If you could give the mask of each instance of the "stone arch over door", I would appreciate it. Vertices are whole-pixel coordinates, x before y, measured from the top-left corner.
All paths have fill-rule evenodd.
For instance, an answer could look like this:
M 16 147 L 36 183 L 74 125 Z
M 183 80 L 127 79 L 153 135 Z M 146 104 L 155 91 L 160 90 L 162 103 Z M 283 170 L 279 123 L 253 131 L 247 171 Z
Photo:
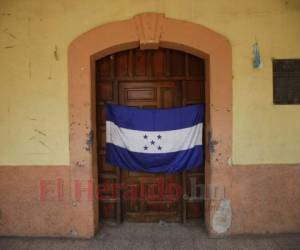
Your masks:
M 213 216 L 220 201 L 219 199 L 211 199 L 211 192 L 222 189 L 228 194 L 230 176 L 229 172 L 232 143 L 232 91 L 231 46 L 226 38 L 198 24 L 167 18 L 163 14 L 153 13 L 144 13 L 127 20 L 114 22 L 100 26 L 85 33 L 74 40 L 69 47 L 68 56 L 69 84 L 69 101 L 70 157 L 70 179 L 72 195 L 71 222 L 78 235 L 85 237 L 91 237 L 98 226 L 98 199 L 91 200 L 87 199 L 78 201 L 75 196 L 76 192 L 76 185 L 72 185 L 77 181 L 81 181 L 82 192 L 88 191 L 89 187 L 84 187 L 92 180 L 97 183 L 97 173 L 96 144 L 93 136 L 95 129 L 95 100 L 93 95 L 95 86 L 94 69 L 95 61 L 107 55 L 123 50 L 140 47 L 142 49 L 155 49 L 159 47 L 168 48 L 183 51 L 204 58 L 206 65 L 206 81 L 205 85 L 206 105 L 206 162 L 205 177 L 207 197 L 205 204 L 205 222 L 209 233 L 217 233 L 213 225 Z

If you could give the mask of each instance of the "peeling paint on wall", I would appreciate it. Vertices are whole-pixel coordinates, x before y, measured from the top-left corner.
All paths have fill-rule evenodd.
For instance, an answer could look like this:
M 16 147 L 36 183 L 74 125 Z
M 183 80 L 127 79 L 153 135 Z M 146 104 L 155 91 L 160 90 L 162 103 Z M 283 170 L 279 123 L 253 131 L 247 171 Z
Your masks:
M 93 132 L 92 130 L 87 134 L 87 138 L 85 146 L 85 150 L 89 152 L 91 152 L 92 148 L 93 140 Z
M 0 12 L 0 16 L 11 16 L 11 13 L 2 12 L 1 14 Z
M 48 135 L 40 130 L 36 129 L 34 129 L 35 132 L 41 135 L 46 136 Z
M 15 35 L 8 31 L 8 29 L 4 29 L 3 32 L 4 33 L 8 35 L 10 37 L 16 40 L 17 40 L 17 37 Z
M 43 141 L 39 140 L 39 143 L 46 148 L 50 150 L 50 149 Z
M 56 47 L 55 45 L 54 54 L 54 58 L 57 62 L 59 60 L 58 51 L 57 45 Z
M 78 161 L 76 161 L 75 165 L 78 167 L 84 167 L 85 166 L 84 163 L 82 163 Z
M 253 68 L 256 69 L 261 69 L 263 64 L 262 63 L 260 52 L 260 50 L 258 42 L 256 42 L 252 45 L 253 55 Z
M 71 229 L 69 233 L 70 236 L 73 237 L 77 237 L 78 235 L 78 233 L 76 229 Z
M 216 140 L 212 139 L 212 135 L 210 131 L 208 134 L 208 145 L 209 151 L 210 153 L 214 153 L 215 151 L 215 147 L 219 142 Z
M 219 234 L 225 233 L 229 229 L 231 225 L 232 215 L 230 200 L 226 199 L 223 199 L 220 203 L 220 204 L 213 216 L 213 221 L 212 226 L 214 231 Z

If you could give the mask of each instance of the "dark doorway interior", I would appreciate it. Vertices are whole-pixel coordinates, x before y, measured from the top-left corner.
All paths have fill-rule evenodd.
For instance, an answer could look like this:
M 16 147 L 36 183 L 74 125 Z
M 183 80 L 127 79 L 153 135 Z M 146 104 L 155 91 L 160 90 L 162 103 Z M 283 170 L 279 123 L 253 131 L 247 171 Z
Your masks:
M 146 222 L 156 222 L 162 220 L 170 222 L 182 222 L 201 221 L 204 217 L 204 200 L 200 198 L 204 191 L 204 166 L 199 166 L 193 170 L 178 174 L 153 174 L 133 172 L 123 170 L 105 163 L 105 106 L 107 102 L 130 106 L 135 106 L 145 108 L 164 108 L 185 106 L 205 102 L 204 85 L 205 69 L 204 60 L 186 53 L 169 49 L 147 50 L 134 49 L 116 53 L 96 61 L 96 86 L 98 161 L 98 166 L 100 205 L 100 222 L 115 222 L 119 223 L 123 221 Z M 159 194 L 163 188 L 163 195 Z

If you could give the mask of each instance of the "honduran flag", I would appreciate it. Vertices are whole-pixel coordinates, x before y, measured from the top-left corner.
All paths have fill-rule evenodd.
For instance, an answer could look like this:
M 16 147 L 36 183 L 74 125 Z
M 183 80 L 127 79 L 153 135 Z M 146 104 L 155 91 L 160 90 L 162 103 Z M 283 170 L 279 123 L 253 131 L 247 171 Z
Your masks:
M 171 173 L 184 171 L 203 164 L 203 142 L 202 138 L 204 115 L 204 105 L 202 104 L 179 108 L 161 109 L 145 109 L 108 104 L 107 109 L 106 134 L 106 161 L 115 166 L 133 171 L 139 171 L 153 173 Z

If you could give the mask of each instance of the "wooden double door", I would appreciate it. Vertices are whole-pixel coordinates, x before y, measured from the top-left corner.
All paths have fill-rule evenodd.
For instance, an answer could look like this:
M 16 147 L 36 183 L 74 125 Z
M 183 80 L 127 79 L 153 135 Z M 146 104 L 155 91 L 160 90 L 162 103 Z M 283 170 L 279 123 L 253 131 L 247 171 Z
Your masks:
M 192 170 L 181 173 L 171 174 L 153 174 L 123 170 L 105 163 L 105 104 L 110 103 L 145 108 L 167 108 L 185 106 L 204 102 L 204 60 L 182 52 L 167 49 L 149 50 L 132 49 L 114 54 L 101 59 L 96 62 L 96 93 L 97 115 L 98 167 L 99 184 L 100 222 L 119 222 L 123 221 L 146 222 L 156 222 L 160 220 L 175 222 L 185 222 L 191 220 L 200 220 L 204 215 L 204 202 L 203 198 L 204 184 L 204 166 L 199 166 Z

